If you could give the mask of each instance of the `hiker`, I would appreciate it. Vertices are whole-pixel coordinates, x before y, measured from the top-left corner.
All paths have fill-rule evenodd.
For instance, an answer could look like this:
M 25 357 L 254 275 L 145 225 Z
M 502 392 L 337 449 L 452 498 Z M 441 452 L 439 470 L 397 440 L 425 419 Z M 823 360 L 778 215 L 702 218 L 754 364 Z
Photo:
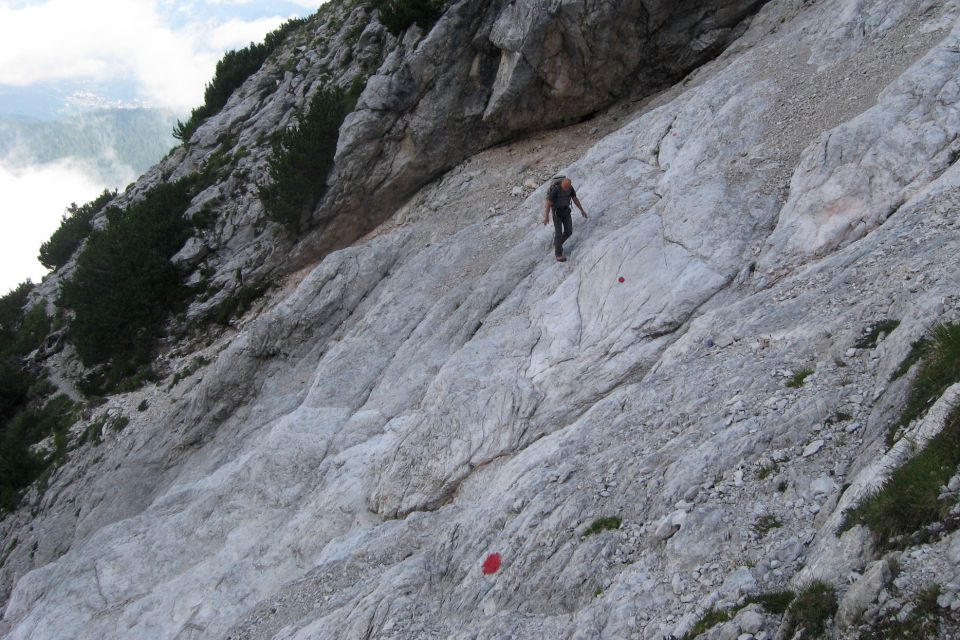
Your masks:
M 560 262 L 566 261 L 562 248 L 563 244 L 573 233 L 570 204 L 571 200 L 576 205 L 585 220 L 589 217 L 578 199 L 570 179 L 561 176 L 555 180 L 548 191 L 544 209 L 543 225 L 548 223 L 550 211 L 553 210 L 553 220 L 555 228 L 554 244 L 556 260 Z

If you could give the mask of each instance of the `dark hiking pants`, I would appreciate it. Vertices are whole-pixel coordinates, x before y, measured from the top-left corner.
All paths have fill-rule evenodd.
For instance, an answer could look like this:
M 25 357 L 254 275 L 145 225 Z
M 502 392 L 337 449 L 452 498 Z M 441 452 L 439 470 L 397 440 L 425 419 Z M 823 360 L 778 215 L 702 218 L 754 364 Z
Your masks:
M 553 221 L 555 229 L 554 244 L 556 256 L 562 256 L 563 252 L 562 245 L 573 233 L 571 211 L 570 207 L 564 207 L 559 209 L 554 209 L 553 214 Z

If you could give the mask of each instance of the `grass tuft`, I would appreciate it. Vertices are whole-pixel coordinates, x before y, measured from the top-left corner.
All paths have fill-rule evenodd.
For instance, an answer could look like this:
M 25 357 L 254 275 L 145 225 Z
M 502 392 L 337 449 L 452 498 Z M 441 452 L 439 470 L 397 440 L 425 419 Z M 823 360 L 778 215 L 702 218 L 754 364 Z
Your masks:
M 783 525 L 782 521 L 777 516 L 770 514 L 764 514 L 766 515 L 759 516 L 753 525 L 753 530 L 758 536 L 762 537 L 773 530 L 782 527 Z
M 891 382 L 895 381 L 905 375 L 925 354 L 930 345 L 930 340 L 927 338 L 922 338 L 911 343 L 911 348 L 907 355 L 890 377 Z
M 179 382 L 189 377 L 204 367 L 210 364 L 210 360 L 209 360 L 203 356 L 195 356 L 187 367 L 175 373 L 167 389 L 169 391 L 173 389 Z
M 715 626 L 731 620 L 740 609 L 723 609 L 711 608 L 705 612 L 689 632 L 684 635 L 680 640 L 692 640 L 698 636 L 710 630 Z
M 786 383 L 786 386 L 792 388 L 799 388 L 803 386 L 806 378 L 813 374 L 813 369 L 805 369 L 795 373 L 792 379 Z
M 871 349 L 876 347 L 882 338 L 880 337 L 888 335 L 892 332 L 900 325 L 900 321 L 895 319 L 886 319 L 869 324 L 864 330 L 863 334 L 854 344 L 855 348 L 867 349 Z
M 614 530 L 619 529 L 622 523 L 622 519 L 615 516 L 609 516 L 596 519 L 584 533 L 582 537 L 585 538 L 594 534 L 600 533 L 606 530 Z
M 879 490 L 847 513 L 843 528 L 847 529 L 858 524 L 866 525 L 875 535 L 878 545 L 884 549 L 902 548 L 910 543 L 909 535 L 917 532 L 929 524 L 946 519 L 954 502 L 939 500 L 940 487 L 948 482 L 960 464 L 960 406 L 952 409 L 941 432 L 935 436 L 912 458 L 895 470 Z
M 779 615 L 783 615 L 796 597 L 796 594 L 790 591 L 783 591 L 781 592 L 773 592 L 755 595 L 748 598 L 747 604 L 751 604 L 755 603 L 760 605 L 767 611 L 772 614 Z
M 793 592 L 785 591 L 759 594 L 748 597 L 741 605 L 728 609 L 722 609 L 712 608 L 706 611 L 692 628 L 680 640 L 691 640 L 708 631 L 717 625 L 731 620 L 742 610 L 751 604 L 758 604 L 770 613 L 777 615 L 783 615 L 796 596 Z
M 850 421 L 854 417 L 850 414 L 840 410 L 836 410 L 834 414 L 827 418 L 826 424 L 838 424 L 844 422 Z
M 838 606 L 836 592 L 833 586 L 820 581 L 814 581 L 796 596 L 786 610 L 786 637 L 798 640 L 806 640 L 820 637 L 824 634 L 828 620 L 836 613 Z
M 898 422 L 892 425 L 887 435 L 887 445 L 892 446 L 900 429 L 925 413 L 930 406 L 939 398 L 950 385 L 960 381 L 960 324 L 940 325 L 934 329 L 928 346 L 923 349 L 922 361 L 911 387 L 906 404 Z

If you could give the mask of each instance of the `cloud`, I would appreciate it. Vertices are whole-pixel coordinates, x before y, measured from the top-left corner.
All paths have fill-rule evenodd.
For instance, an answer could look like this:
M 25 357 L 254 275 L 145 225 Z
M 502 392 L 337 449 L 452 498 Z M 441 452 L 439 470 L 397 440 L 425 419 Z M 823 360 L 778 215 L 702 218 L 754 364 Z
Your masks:
M 280 25 L 284 19 L 277 17 L 271 17 L 257 20 L 248 21 L 233 19 L 215 28 L 209 37 L 209 43 L 216 48 L 222 50 L 247 45 L 251 42 L 258 42 L 263 40 L 265 34 L 271 31 Z
M 68 80 L 115 80 L 119 77 L 131 78 L 137 84 L 141 99 L 157 106 L 185 113 L 202 102 L 204 86 L 212 77 L 216 62 L 225 50 L 260 40 L 266 32 L 279 25 L 286 18 L 278 16 L 245 20 L 233 19 L 219 25 L 201 20 L 191 5 L 176 6 L 157 0 L 47 0 L 25 6 L 0 2 L 0 84 L 23 86 L 49 81 Z M 165 13 L 184 8 L 188 20 L 175 29 L 166 23 Z
M 78 160 L 68 159 L 57 162 L 16 169 L 0 163 L 0 193 L 4 194 L 0 217 L 5 232 L 0 235 L 0 296 L 27 278 L 38 282 L 47 271 L 36 259 L 40 246 L 58 228 L 62 214 L 71 202 L 82 204 L 93 199 L 103 191 L 104 186 L 88 173 Z

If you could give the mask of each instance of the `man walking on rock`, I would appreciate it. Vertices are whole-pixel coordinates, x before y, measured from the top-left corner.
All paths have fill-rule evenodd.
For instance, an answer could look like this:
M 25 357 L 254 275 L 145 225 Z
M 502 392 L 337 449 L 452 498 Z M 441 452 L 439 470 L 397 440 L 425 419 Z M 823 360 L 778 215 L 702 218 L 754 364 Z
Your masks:
M 548 191 L 544 209 L 543 225 L 548 223 L 550 211 L 553 210 L 553 220 L 555 228 L 554 244 L 556 260 L 560 262 L 566 261 L 562 247 L 564 243 L 573 233 L 570 202 L 572 201 L 578 207 L 584 219 L 589 218 L 577 197 L 575 190 L 570 179 L 563 177 L 560 181 L 553 183 Z

